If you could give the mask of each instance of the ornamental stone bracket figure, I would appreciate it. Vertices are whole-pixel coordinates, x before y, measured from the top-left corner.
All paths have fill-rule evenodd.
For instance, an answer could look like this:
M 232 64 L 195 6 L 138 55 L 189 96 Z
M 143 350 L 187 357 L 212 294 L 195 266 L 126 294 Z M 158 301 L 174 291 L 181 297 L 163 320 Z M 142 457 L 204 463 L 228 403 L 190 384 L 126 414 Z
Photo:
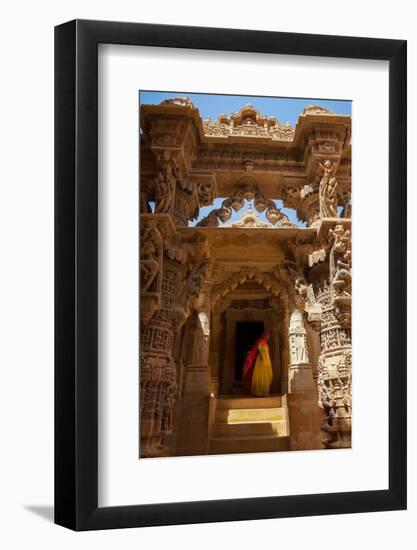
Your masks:
M 337 195 L 336 191 L 337 185 L 337 180 L 335 176 L 336 170 L 337 169 L 335 163 L 327 159 L 323 163 L 319 162 L 319 167 L 323 175 L 320 181 L 319 190 L 320 218 L 329 218 L 338 217 L 337 208 Z
M 175 199 L 176 183 L 178 175 L 178 167 L 170 152 L 164 150 L 158 159 L 158 172 L 154 181 L 155 191 L 155 213 L 166 213 L 171 214 L 173 209 Z
M 299 219 L 307 223 L 308 227 L 316 227 L 320 225 L 321 220 L 331 218 L 339 218 L 338 207 L 339 204 L 344 207 L 343 216 L 347 216 L 349 212 L 350 193 L 346 189 L 346 184 L 340 188 L 336 175 L 340 159 L 338 155 L 334 155 L 334 160 L 327 159 L 319 160 L 323 158 L 323 144 L 321 144 L 318 153 L 312 153 L 312 157 L 310 160 L 311 167 L 309 173 L 307 183 L 296 187 L 292 186 L 284 186 L 283 193 L 284 206 L 295 209 Z
M 201 289 L 208 275 L 211 266 L 209 258 L 204 258 L 199 260 L 196 260 L 188 265 L 180 303 L 184 310 L 187 317 L 194 308 Z
M 320 304 L 317 303 L 314 292 L 313 285 L 311 284 L 307 284 L 304 278 L 298 278 L 295 283 L 295 287 L 296 291 L 302 300 L 302 306 L 307 314 L 307 319 L 311 326 L 317 331 L 320 329 L 321 321 L 321 316 L 322 310 Z
M 285 260 L 284 264 L 294 286 L 294 300 L 296 307 L 307 314 L 307 320 L 312 327 L 317 331 L 320 329 L 321 319 L 321 306 L 317 303 L 314 291 L 313 285 L 307 283 L 305 277 L 299 264 L 292 260 Z
M 168 213 L 172 218 L 175 226 L 187 226 L 189 221 L 197 217 L 199 210 L 199 196 L 195 181 L 182 174 L 179 165 L 176 153 L 168 150 L 157 151 L 157 165 L 158 171 L 156 177 L 154 178 L 153 193 L 155 201 L 155 213 Z M 141 195 L 141 211 L 144 211 L 143 201 Z
M 351 278 L 351 234 L 349 228 L 345 228 L 343 224 L 339 224 L 328 232 L 330 237 L 334 241 L 330 253 L 330 278 L 334 305 L 336 314 L 343 327 L 350 326 L 351 320 L 352 281 Z

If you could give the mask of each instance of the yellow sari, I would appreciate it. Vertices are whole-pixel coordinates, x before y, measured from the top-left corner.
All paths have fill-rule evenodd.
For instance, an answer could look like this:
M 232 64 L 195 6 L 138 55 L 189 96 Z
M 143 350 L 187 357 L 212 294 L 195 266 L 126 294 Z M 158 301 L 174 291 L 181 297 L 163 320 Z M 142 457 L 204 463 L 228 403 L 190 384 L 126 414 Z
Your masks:
M 273 375 L 271 362 L 269 354 L 269 346 L 265 340 L 258 343 L 258 351 L 257 355 L 251 383 L 251 393 L 256 396 L 269 396 L 270 386 L 272 382 Z

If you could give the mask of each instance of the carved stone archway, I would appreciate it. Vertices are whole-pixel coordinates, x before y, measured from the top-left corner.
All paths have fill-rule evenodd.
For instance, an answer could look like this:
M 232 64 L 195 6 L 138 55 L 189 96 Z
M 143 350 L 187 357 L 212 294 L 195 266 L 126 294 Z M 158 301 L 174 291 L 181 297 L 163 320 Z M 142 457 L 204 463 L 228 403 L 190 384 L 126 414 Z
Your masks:
M 212 326 L 212 335 L 210 360 L 211 376 L 214 387 L 218 388 L 218 393 L 227 394 L 236 391 L 238 387 L 238 381 L 234 379 L 235 356 L 236 326 L 238 322 L 251 321 L 263 321 L 265 330 L 271 335 L 270 350 L 274 376 L 271 388 L 272 393 L 279 393 L 286 384 L 287 376 L 288 340 L 287 336 L 288 316 L 286 286 L 271 273 L 265 273 L 255 268 L 247 267 L 234 274 L 221 284 L 212 288 L 211 302 L 213 307 Z M 260 292 L 258 299 L 250 293 L 252 299 L 240 290 L 249 282 L 257 283 Z

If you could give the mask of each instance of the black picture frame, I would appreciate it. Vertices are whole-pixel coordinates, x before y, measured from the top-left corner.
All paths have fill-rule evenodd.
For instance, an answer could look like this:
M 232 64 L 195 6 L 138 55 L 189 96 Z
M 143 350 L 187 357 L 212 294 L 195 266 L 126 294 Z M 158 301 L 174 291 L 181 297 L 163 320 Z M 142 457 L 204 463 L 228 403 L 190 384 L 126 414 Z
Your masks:
M 406 40 L 394 40 L 212 28 L 205 28 L 97 21 L 75 20 L 55 27 L 55 510 L 55 523 L 76 530 L 86 530 L 256 519 L 379 511 L 406 509 L 406 112 Z M 191 502 L 111 507 L 98 507 L 98 352 L 97 347 L 98 325 L 98 70 L 98 44 L 134 45 L 378 60 L 389 61 L 389 404 L 389 489 L 383 490 Z

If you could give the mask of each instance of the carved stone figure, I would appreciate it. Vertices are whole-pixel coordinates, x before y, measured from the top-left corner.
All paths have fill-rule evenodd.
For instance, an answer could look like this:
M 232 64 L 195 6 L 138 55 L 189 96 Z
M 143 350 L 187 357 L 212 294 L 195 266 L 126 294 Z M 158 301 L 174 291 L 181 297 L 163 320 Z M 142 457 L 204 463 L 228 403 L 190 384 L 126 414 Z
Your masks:
M 141 272 L 142 276 L 141 287 L 141 292 L 150 291 L 161 271 L 162 249 L 162 242 L 160 233 L 154 225 L 147 225 L 142 233 L 141 242 Z
M 155 199 L 156 203 L 155 210 L 156 213 L 169 213 L 172 209 L 175 197 L 176 179 L 173 165 L 169 159 L 169 155 L 164 155 L 160 169 L 155 179 Z
M 350 230 L 345 228 L 340 224 L 330 231 L 330 235 L 334 240 L 330 255 L 330 273 L 331 281 L 336 297 L 344 296 L 351 297 L 351 239 Z
M 295 282 L 295 287 L 297 292 L 300 296 L 304 297 L 307 307 L 312 306 L 316 303 L 313 287 L 311 284 L 307 285 L 304 278 L 298 277 Z
M 183 300 L 186 302 L 191 298 L 196 297 L 200 290 L 208 271 L 209 264 L 208 260 L 203 260 L 192 269 L 190 270 L 185 283 L 184 288 Z
M 322 163 L 318 164 L 323 173 L 323 175 L 320 181 L 319 193 L 320 207 L 320 218 L 337 217 L 337 192 L 336 194 L 337 182 L 335 175 L 336 169 L 334 164 L 330 160 L 326 160 Z

